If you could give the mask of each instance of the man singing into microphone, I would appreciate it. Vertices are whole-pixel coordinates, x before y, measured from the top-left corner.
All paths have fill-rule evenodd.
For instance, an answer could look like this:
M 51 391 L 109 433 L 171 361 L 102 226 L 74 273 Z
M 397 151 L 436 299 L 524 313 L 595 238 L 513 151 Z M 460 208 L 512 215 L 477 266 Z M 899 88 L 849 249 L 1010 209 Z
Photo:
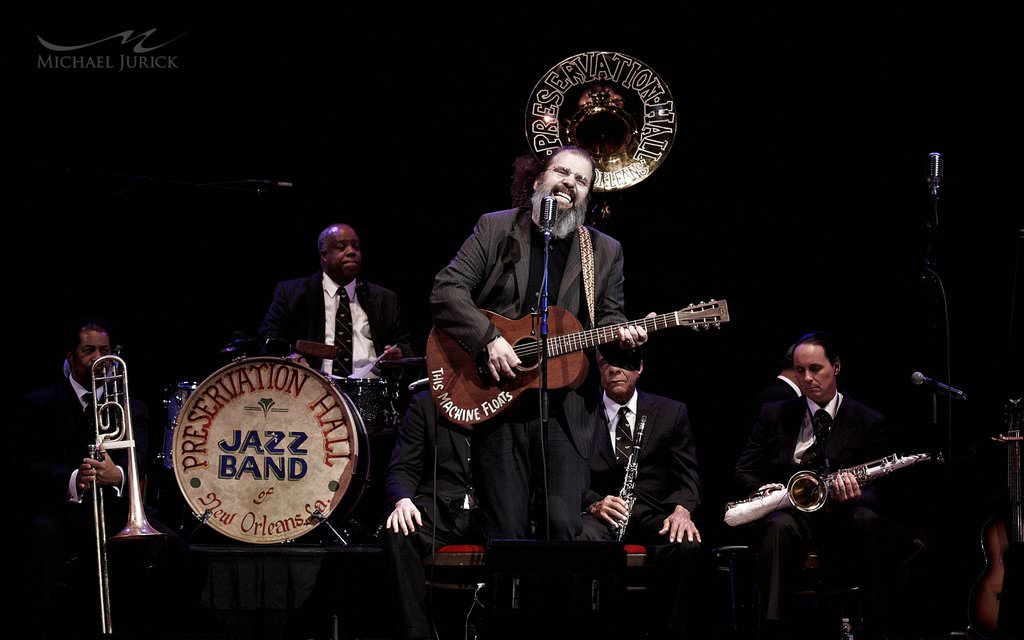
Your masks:
M 585 329 L 625 322 L 623 292 L 623 256 L 620 242 L 584 225 L 589 195 L 597 171 L 589 153 L 580 147 L 568 146 L 557 149 L 533 183 L 532 206 L 484 214 L 449 265 L 438 272 L 431 296 L 434 323 L 474 357 L 484 362 L 493 380 L 514 380 L 519 360 L 510 343 L 477 308 L 489 310 L 509 318 L 521 318 L 537 310 L 544 272 L 544 236 L 541 230 L 543 198 L 553 195 L 556 206 L 548 263 L 548 305 L 561 307 L 576 317 Z M 473 434 L 473 461 L 485 532 L 488 538 L 573 540 L 581 531 L 580 503 L 588 482 L 588 464 L 598 398 L 597 377 L 590 361 L 590 374 L 580 388 L 551 390 L 547 439 L 543 437 L 536 390 L 523 391 L 517 404 L 476 427 Z M 632 349 L 647 341 L 643 328 L 631 327 L 622 330 L 619 342 L 624 349 Z M 585 292 L 585 273 L 593 268 L 592 310 Z M 581 250 L 581 233 L 592 248 L 592 268 Z M 543 480 L 546 471 L 547 485 L 546 513 Z M 536 534 L 530 523 L 537 522 Z

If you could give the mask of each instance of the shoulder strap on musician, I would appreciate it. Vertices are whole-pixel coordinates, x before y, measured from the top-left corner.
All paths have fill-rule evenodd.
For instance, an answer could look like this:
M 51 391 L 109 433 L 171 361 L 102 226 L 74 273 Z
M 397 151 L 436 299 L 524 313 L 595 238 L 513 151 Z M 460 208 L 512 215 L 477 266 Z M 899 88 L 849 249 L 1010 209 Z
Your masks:
M 586 299 L 589 315 L 591 322 L 591 327 L 596 327 L 595 317 L 594 292 L 594 268 L 593 249 L 589 232 L 585 226 L 581 225 L 578 229 L 581 255 L 581 268 L 583 279 Z

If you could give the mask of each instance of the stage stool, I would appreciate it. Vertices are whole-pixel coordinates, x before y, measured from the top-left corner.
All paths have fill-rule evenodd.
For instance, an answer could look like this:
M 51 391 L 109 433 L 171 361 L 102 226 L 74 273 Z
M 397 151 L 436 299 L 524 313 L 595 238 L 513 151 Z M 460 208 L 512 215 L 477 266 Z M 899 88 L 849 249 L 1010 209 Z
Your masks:
M 654 568 L 648 565 L 646 555 L 646 546 L 635 544 L 623 544 L 626 555 L 626 568 L 625 575 L 627 592 L 646 591 L 650 581 L 651 573 Z
M 486 549 L 483 545 L 469 544 L 454 544 L 443 546 L 436 550 L 434 554 L 425 558 L 424 563 L 428 584 L 433 588 L 475 590 L 478 584 L 484 581 L 485 571 L 485 563 L 484 558 Z
M 486 549 L 483 545 L 469 544 L 454 544 L 443 546 L 436 550 L 434 554 L 424 559 L 427 575 L 428 584 L 436 588 L 455 589 L 476 589 L 478 584 L 484 581 L 485 573 L 485 557 Z M 625 544 L 627 574 L 642 574 L 648 567 L 646 561 L 646 549 L 643 545 Z M 646 580 L 635 580 L 626 586 L 628 590 L 645 590 Z
M 808 554 L 801 571 L 802 586 L 791 592 L 796 609 L 806 613 L 800 616 L 799 620 L 806 622 L 806 628 L 795 630 L 797 637 L 817 638 L 824 634 L 838 634 L 842 618 L 849 618 L 856 633 L 862 629 L 862 608 L 861 597 L 863 592 L 860 586 L 853 584 L 841 573 L 826 566 L 822 567 L 816 550 L 812 549 Z
M 711 549 L 717 564 L 716 571 L 724 575 L 728 592 L 728 623 L 721 628 L 727 637 L 748 637 L 756 634 L 760 621 L 760 601 L 755 572 L 754 554 L 748 545 L 723 545 Z

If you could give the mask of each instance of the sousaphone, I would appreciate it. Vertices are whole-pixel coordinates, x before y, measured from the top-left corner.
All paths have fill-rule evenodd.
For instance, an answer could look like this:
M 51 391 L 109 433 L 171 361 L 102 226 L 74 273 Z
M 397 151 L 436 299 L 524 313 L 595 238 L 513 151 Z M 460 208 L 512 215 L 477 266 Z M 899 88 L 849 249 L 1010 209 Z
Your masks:
M 673 142 L 677 126 L 674 101 L 667 85 L 655 71 L 636 58 L 617 52 L 594 51 L 577 54 L 564 60 L 547 71 L 533 89 L 526 110 L 526 133 L 531 150 L 542 163 L 560 146 L 574 144 L 587 149 L 595 159 L 598 177 L 592 190 L 596 192 L 612 192 L 630 187 L 644 180 L 664 162 Z

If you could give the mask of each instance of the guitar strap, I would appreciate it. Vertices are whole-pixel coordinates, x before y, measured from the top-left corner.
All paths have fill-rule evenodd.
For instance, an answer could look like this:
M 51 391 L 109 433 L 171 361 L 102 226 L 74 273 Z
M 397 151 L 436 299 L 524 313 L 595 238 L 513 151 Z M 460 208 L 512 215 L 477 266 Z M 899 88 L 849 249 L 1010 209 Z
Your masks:
M 594 290 L 594 268 L 593 251 L 590 234 L 586 227 L 582 225 L 578 227 L 578 233 L 580 242 L 581 258 L 581 267 L 588 310 L 592 328 L 596 326 L 595 321 Z

